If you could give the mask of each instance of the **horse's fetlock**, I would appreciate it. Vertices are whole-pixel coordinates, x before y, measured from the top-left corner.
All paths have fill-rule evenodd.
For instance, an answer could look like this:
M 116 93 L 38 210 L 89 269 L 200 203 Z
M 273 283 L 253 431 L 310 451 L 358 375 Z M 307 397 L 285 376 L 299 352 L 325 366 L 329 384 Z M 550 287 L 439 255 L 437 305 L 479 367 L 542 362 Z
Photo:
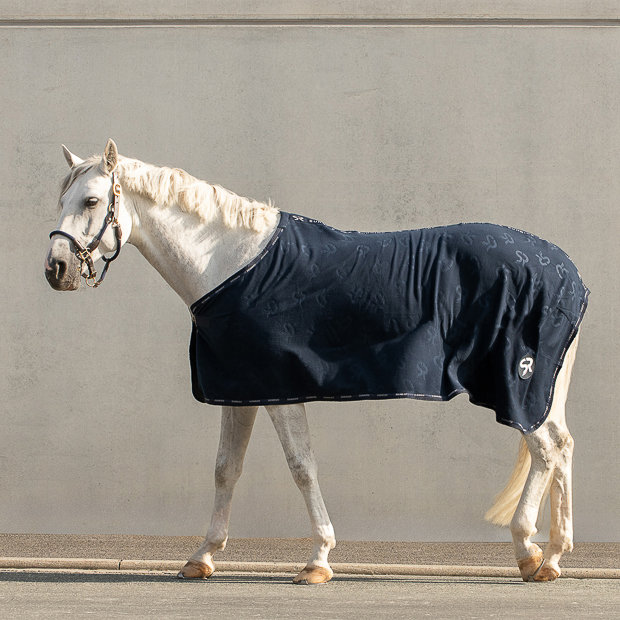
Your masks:
M 515 513 L 515 515 L 511 521 L 510 526 L 510 531 L 514 540 L 523 541 L 526 546 L 529 541 L 529 539 L 537 533 L 536 527 L 519 518 L 518 513 Z
M 333 549 L 336 545 L 336 541 L 335 534 L 333 528 L 330 523 L 330 525 L 326 527 L 318 527 L 314 537 L 314 544 L 318 547 L 323 547 L 329 550 Z

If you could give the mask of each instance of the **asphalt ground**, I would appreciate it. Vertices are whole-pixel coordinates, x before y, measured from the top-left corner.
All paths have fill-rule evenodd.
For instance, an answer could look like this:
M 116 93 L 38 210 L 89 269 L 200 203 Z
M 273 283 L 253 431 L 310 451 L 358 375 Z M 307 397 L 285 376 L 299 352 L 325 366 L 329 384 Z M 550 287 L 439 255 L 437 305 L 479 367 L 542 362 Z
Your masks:
M 49 620 L 73 618 L 186 620 L 190 618 L 217 618 L 221 620 L 280 619 L 347 620 L 408 619 L 467 620 L 507 620 L 529 618 L 540 620 L 563 620 L 618 619 L 620 606 L 620 580 L 587 580 L 561 579 L 551 584 L 533 584 L 514 579 L 336 575 L 329 584 L 318 586 L 292 586 L 289 575 L 267 575 L 234 573 L 222 574 L 207 581 L 180 581 L 169 573 L 121 573 L 46 571 L 0 571 L 0 617 L 9 620 Z

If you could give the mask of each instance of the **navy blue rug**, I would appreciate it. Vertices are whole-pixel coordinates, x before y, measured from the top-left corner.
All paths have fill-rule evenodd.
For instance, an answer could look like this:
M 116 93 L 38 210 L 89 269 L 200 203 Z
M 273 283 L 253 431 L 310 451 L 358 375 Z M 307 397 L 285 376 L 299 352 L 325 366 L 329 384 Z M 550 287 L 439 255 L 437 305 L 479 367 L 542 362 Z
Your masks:
M 586 308 L 588 292 L 570 258 L 556 246 L 527 233 L 491 224 L 462 224 L 436 228 L 386 233 L 341 232 L 317 221 L 282 212 L 279 227 L 263 252 L 250 264 L 192 305 L 193 327 L 190 348 L 193 392 L 198 401 L 222 405 L 261 405 L 333 400 L 337 401 L 400 398 L 447 400 L 460 393 L 468 393 L 471 402 L 495 410 L 497 421 L 529 433 L 542 424 L 549 410 L 556 378 L 568 348 L 576 334 Z

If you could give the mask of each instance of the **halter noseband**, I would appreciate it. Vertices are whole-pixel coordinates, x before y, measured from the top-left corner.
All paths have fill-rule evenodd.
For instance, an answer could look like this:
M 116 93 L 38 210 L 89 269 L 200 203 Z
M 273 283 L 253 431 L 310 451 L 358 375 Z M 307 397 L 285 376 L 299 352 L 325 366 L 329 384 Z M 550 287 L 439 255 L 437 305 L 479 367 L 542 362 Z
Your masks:
M 73 243 L 76 249 L 77 255 L 80 260 L 80 274 L 81 272 L 81 266 L 86 263 L 88 270 L 88 275 L 84 276 L 88 287 L 95 288 L 100 286 L 104 279 L 110 264 L 119 256 L 121 248 L 121 243 L 122 233 L 120 224 L 118 220 L 120 198 L 122 189 L 120 184 L 117 180 L 116 173 L 112 172 L 112 190 L 113 196 L 112 201 L 108 206 L 108 210 L 101 229 L 89 244 L 85 246 L 69 233 L 61 230 L 54 230 L 49 234 L 50 239 L 55 235 L 60 235 L 65 237 Z M 92 257 L 92 253 L 99 245 L 103 236 L 110 224 L 115 231 L 116 243 L 116 248 L 114 254 L 109 258 L 102 255 L 101 257 L 105 264 L 99 280 L 97 280 L 97 273 L 94 268 L 94 262 Z

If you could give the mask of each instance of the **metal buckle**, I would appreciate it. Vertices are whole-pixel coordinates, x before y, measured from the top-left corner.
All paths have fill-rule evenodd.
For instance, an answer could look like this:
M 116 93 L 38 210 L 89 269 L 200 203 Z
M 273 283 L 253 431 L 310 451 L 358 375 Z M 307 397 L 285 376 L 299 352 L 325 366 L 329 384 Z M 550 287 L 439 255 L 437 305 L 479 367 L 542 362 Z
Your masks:
M 84 250 L 80 250 L 76 245 L 76 252 L 79 258 L 83 263 L 87 263 L 88 259 L 92 259 L 91 253 L 86 247 Z
M 87 276 L 83 276 L 88 287 L 92 288 L 96 288 L 99 284 L 96 280 L 97 276 L 96 272 L 93 273 Z
M 117 182 L 113 184 L 112 192 L 113 191 L 114 196 L 120 197 L 121 195 L 122 188 L 120 183 Z

